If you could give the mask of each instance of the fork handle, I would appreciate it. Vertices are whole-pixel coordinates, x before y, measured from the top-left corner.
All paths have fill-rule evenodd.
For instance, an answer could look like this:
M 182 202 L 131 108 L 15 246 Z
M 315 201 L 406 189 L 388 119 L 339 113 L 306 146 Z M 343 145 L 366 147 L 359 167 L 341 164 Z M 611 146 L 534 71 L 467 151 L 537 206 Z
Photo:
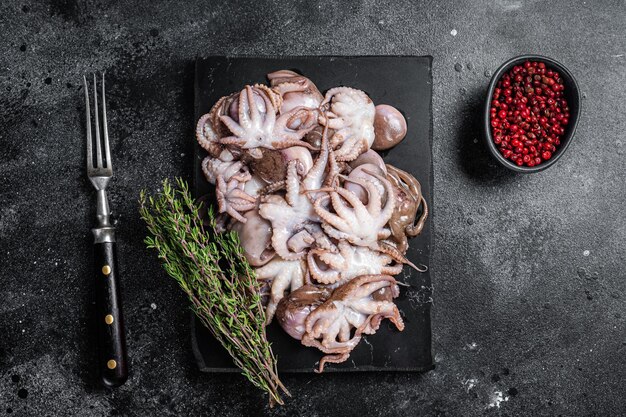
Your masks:
M 95 250 L 95 262 L 97 322 L 97 327 L 99 335 L 99 361 L 98 366 L 103 384 L 108 387 L 116 387 L 122 385 L 128 378 L 127 358 L 124 327 L 121 302 L 115 242 L 111 241 L 98 242 L 98 235 L 94 229 L 96 237 Z

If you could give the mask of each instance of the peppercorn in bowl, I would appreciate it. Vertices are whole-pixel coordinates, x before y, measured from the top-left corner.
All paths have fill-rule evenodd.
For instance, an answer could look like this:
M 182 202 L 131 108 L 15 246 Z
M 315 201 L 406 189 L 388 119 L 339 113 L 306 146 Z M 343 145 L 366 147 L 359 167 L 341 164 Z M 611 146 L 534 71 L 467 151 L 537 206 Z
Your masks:
M 524 173 L 538 172 L 554 164 L 563 154 L 571 142 L 575 132 L 580 112 L 580 95 L 578 86 L 571 72 L 561 64 L 552 59 L 537 55 L 526 55 L 513 58 L 501 65 L 491 79 L 485 103 L 483 126 L 488 149 L 500 164 L 514 171 Z

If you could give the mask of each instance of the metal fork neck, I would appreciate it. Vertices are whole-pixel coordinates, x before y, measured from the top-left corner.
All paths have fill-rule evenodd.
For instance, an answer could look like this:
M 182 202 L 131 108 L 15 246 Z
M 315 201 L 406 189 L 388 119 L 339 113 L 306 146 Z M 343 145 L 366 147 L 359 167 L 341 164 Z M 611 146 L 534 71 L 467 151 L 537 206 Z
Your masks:
M 98 227 L 111 227 L 110 220 L 110 211 L 108 203 L 107 195 L 105 190 L 97 190 L 97 205 L 96 214 L 98 222 Z
M 111 226 L 110 217 L 110 212 L 106 192 L 105 190 L 97 190 L 97 207 L 96 212 L 98 224 L 92 231 L 94 236 L 94 243 L 116 242 L 115 233 L 115 228 Z

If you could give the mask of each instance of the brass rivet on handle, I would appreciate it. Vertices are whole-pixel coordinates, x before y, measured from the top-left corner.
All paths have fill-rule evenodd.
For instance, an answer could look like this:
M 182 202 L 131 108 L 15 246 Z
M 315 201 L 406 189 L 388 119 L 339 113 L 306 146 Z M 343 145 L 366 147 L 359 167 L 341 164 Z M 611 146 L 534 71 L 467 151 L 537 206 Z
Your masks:
M 102 273 L 107 276 L 111 273 L 111 267 L 108 265 L 104 265 L 102 268 Z
M 116 368 L 117 364 L 118 363 L 114 360 L 112 359 L 108 361 L 107 364 L 108 369 L 110 369 L 112 370 Z
M 111 325 L 114 321 L 114 317 L 110 314 L 109 314 L 105 316 L 105 322 L 106 324 Z

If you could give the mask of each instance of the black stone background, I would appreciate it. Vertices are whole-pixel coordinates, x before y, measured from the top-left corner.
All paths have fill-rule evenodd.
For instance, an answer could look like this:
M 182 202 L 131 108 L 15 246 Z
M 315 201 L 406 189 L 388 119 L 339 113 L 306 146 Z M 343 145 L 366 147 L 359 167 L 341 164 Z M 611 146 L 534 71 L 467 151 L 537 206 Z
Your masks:
M 549 1 L 497 0 L 478 2 L 284 1 L 230 2 L 187 1 L 4 1 L 0 5 L 0 358 L 0 414 L 39 416 L 274 415 L 278 416 L 397 415 L 625 415 L 626 367 L 626 250 L 624 154 L 626 123 L 626 6 L 623 1 Z M 162 177 L 192 176 L 193 62 L 198 54 L 290 54 L 409 54 L 433 56 L 434 178 L 434 301 L 432 319 L 436 369 L 426 374 L 293 375 L 283 378 L 294 396 L 283 408 L 268 410 L 265 399 L 239 375 L 207 375 L 197 371 L 190 348 L 189 315 L 184 297 L 141 243 L 144 229 L 138 218 L 136 199 L 141 188 L 156 189 Z M 574 143 L 557 165 L 537 175 L 512 175 L 492 162 L 479 135 L 480 106 L 492 71 L 507 58 L 524 53 L 539 53 L 559 59 L 575 73 L 583 93 L 583 114 Z M 91 235 L 94 196 L 84 176 L 82 98 L 78 86 L 83 72 L 107 70 L 109 91 L 109 120 L 118 172 L 111 186 L 111 202 L 117 214 L 132 378 L 121 389 L 106 391 L 94 385 L 94 341 L 91 335 Z

